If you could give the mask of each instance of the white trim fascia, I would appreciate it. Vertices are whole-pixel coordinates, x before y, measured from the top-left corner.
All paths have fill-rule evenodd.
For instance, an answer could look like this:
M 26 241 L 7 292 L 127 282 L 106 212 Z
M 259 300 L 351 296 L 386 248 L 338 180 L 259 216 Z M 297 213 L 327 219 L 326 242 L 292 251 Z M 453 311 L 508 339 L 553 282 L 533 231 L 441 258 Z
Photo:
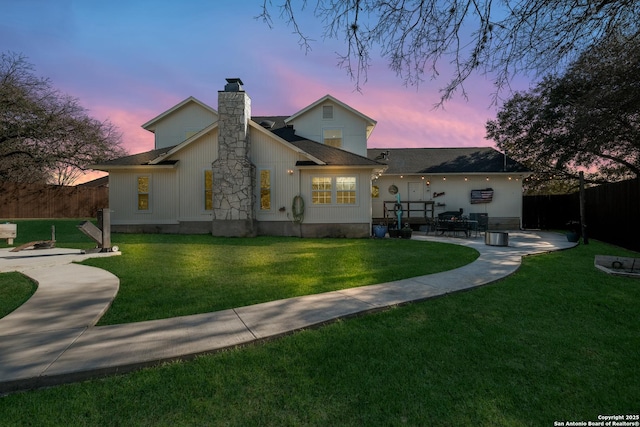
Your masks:
M 180 109 L 184 106 L 191 102 L 195 103 L 213 113 L 217 116 L 218 112 L 214 109 L 201 101 L 192 96 L 190 96 L 184 100 L 150 120 L 142 125 L 141 126 L 142 128 L 151 132 L 155 132 L 155 124 L 159 121 L 170 115 L 174 112 Z
M 203 129 L 172 148 L 172 149 L 162 154 L 149 162 L 150 165 L 155 165 L 160 162 L 166 159 L 177 152 L 183 149 L 198 139 L 202 136 L 208 133 L 214 129 L 218 127 L 218 122 L 216 121 Z
M 257 123 L 250 121 L 249 123 L 251 127 L 269 136 L 278 142 L 295 152 L 306 157 L 306 158 L 319 164 L 320 165 L 326 165 L 326 163 L 285 140 L 270 131 L 265 129 Z
M 96 167 L 91 167 L 91 169 L 96 170 L 107 172 L 114 170 L 150 171 L 161 169 L 176 169 L 179 162 L 173 164 L 161 165 L 116 165 L 112 166 L 100 165 L 92 165 Z
M 343 102 L 328 94 L 323 97 L 289 117 L 284 120 L 285 124 L 304 114 L 313 109 L 319 105 L 329 100 L 333 102 L 364 119 L 371 126 L 371 130 L 366 133 L 369 135 L 377 123 L 377 121 L 356 110 Z M 366 127 L 369 129 L 369 126 Z

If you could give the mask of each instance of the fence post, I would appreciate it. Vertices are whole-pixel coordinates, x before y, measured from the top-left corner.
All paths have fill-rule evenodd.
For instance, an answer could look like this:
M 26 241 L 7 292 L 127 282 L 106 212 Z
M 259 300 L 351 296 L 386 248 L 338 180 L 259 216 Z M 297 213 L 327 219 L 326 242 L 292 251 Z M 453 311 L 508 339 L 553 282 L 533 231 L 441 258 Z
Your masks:
M 585 200 L 584 177 L 584 172 L 580 171 L 579 174 L 579 197 L 580 215 L 581 229 L 584 245 L 588 244 L 588 237 L 586 220 L 585 207 Z

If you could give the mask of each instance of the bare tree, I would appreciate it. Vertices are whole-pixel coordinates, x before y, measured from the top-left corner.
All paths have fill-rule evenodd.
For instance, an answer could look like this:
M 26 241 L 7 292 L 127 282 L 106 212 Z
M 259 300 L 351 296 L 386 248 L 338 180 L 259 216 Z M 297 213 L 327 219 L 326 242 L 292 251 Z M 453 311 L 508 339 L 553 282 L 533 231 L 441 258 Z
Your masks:
M 426 78 L 436 78 L 442 70 L 452 75 L 442 89 L 441 102 L 447 101 L 458 90 L 466 97 L 464 83 L 474 71 L 491 75 L 496 88 L 494 101 L 516 74 L 533 74 L 540 76 L 569 63 L 594 42 L 606 38 L 614 30 L 628 36 L 639 34 L 640 1 L 634 0 L 401 0 L 316 0 L 312 6 L 306 0 L 299 3 L 288 0 L 264 0 L 259 18 L 263 19 L 269 26 L 273 26 L 272 11 L 278 9 L 280 18 L 292 27 L 302 47 L 309 50 L 313 41 L 312 36 L 306 33 L 297 16 L 308 8 L 323 24 L 322 38 L 344 40 L 346 51 L 339 55 L 339 63 L 354 80 L 358 90 L 367 79 L 367 71 L 376 53 L 388 60 L 390 68 L 400 76 L 406 85 L 417 85 Z
M 71 184 L 88 165 L 124 155 L 125 151 L 121 146 L 121 137 L 114 125 L 108 121 L 101 122 L 88 116 L 87 112 L 79 103 L 77 99 L 61 93 L 53 87 L 48 79 L 37 77 L 34 73 L 33 66 L 27 62 L 25 56 L 14 53 L 3 53 L 0 57 L 0 181 L 27 182 L 50 182 L 62 185 Z

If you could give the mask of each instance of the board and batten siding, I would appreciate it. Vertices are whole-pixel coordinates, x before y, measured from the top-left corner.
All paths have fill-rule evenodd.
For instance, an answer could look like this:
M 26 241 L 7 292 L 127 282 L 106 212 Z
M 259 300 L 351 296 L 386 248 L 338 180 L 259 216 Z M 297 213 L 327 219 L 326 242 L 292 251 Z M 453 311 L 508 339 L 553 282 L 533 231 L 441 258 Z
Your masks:
M 367 125 L 366 121 L 352 112 L 337 104 L 328 100 L 324 103 L 295 119 L 292 122 L 297 134 L 308 139 L 315 141 L 323 142 L 323 129 L 342 129 L 342 134 L 343 144 L 342 149 L 346 150 L 365 157 L 367 156 L 367 134 L 366 136 Z M 333 119 L 323 119 L 322 106 L 333 106 Z
M 115 225 L 140 224 L 176 224 L 177 206 L 174 202 L 177 198 L 176 169 L 155 169 L 150 167 L 127 171 L 120 171 L 110 174 L 109 190 L 111 215 L 111 222 Z M 137 188 L 138 176 L 150 176 L 150 209 L 146 211 L 138 211 L 137 206 L 138 195 Z
M 212 219 L 212 211 L 205 211 L 204 189 L 204 170 L 211 170 L 213 162 L 218 158 L 218 132 L 215 128 L 174 155 L 171 159 L 178 160 L 177 177 L 178 196 L 177 201 L 178 210 L 176 218 L 180 221 L 206 221 Z
M 329 170 L 313 169 L 315 170 L 304 170 L 301 174 L 301 193 L 305 202 L 305 206 L 304 223 L 312 224 L 333 223 L 371 223 L 371 170 L 355 171 L 351 169 L 339 170 L 335 169 Z M 357 197 L 355 205 L 340 205 L 335 203 L 324 205 L 313 205 L 312 200 L 312 178 L 320 176 L 334 177 L 345 176 L 356 176 L 357 182 Z
M 256 220 L 261 221 L 289 221 L 288 213 L 290 215 L 293 198 L 300 193 L 299 180 L 299 173 L 295 166 L 297 161 L 306 159 L 286 145 L 273 139 L 273 136 L 266 132 L 258 129 L 252 129 L 251 138 L 251 159 L 256 167 Z M 260 210 L 260 172 L 264 169 L 269 169 L 271 176 L 271 210 Z
M 416 198 L 410 196 L 410 183 L 423 183 L 423 200 L 429 200 L 441 205 L 435 207 L 435 216 L 446 211 L 457 211 L 462 208 L 464 214 L 477 213 L 487 213 L 489 217 L 498 217 L 521 218 L 522 214 L 522 182 L 521 177 L 513 175 L 503 174 L 474 175 L 470 174 L 466 176 L 454 175 L 433 175 L 415 176 L 410 175 L 402 177 L 395 175 L 383 176 L 373 181 L 373 185 L 379 187 L 379 197 L 372 199 L 373 217 L 378 218 L 383 217 L 383 201 L 396 201 L 396 195 L 389 194 L 389 186 L 396 185 L 402 201 L 412 201 Z M 491 187 L 494 191 L 491 203 L 471 204 L 470 196 L 472 190 L 479 190 Z
M 155 126 L 155 148 L 157 149 L 176 145 L 184 141 L 189 137 L 213 123 L 217 120 L 217 116 L 212 112 L 195 103 L 189 103 L 158 122 Z

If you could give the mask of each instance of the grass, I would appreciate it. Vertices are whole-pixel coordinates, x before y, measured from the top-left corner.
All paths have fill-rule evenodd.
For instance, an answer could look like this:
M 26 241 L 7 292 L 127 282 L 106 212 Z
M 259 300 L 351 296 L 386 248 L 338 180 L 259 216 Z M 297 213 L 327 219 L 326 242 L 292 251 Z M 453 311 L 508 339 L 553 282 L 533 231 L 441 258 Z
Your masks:
M 13 311 L 27 301 L 37 288 L 37 284 L 26 276 L 16 272 L 6 273 L 0 274 L 0 319 Z
M 207 235 L 135 235 L 113 235 L 111 240 L 121 248 L 123 256 L 87 260 L 85 264 L 100 267 L 113 273 L 120 278 L 120 290 L 110 309 L 100 321 L 99 325 L 126 323 L 215 311 L 281 299 L 373 284 L 438 272 L 459 267 L 475 260 L 479 254 L 475 250 L 455 245 L 394 239 L 377 240 L 367 239 L 312 239 L 264 237 L 240 239 L 217 238 Z M 93 245 L 77 229 L 78 220 L 58 221 L 39 220 L 18 222 L 20 242 L 35 240 L 54 224 L 58 246 L 88 248 Z
M 116 237 L 124 255 L 117 257 L 88 260 L 86 264 L 100 267 L 112 272 L 122 280 L 120 290 L 111 308 L 100 321 L 100 325 L 147 320 L 221 310 L 281 299 L 391 281 L 456 268 L 473 261 L 479 254 L 474 250 L 459 246 L 406 240 L 338 239 L 309 239 L 264 237 L 241 239 L 215 238 L 208 236 L 124 235 Z
M 590 245 L 582 245 L 574 249 L 526 258 L 518 272 L 499 282 L 473 290 L 346 320 L 272 341 L 119 376 L 1 397 L 2 424 L 11 425 L 65 426 L 122 425 L 143 426 L 196 425 L 339 426 L 426 425 L 548 426 L 557 421 L 596 421 L 599 414 L 637 414 L 640 391 L 640 321 L 637 308 L 640 304 L 640 287 L 637 280 L 607 275 L 592 267 L 595 254 L 634 256 L 639 255 L 592 240 Z

